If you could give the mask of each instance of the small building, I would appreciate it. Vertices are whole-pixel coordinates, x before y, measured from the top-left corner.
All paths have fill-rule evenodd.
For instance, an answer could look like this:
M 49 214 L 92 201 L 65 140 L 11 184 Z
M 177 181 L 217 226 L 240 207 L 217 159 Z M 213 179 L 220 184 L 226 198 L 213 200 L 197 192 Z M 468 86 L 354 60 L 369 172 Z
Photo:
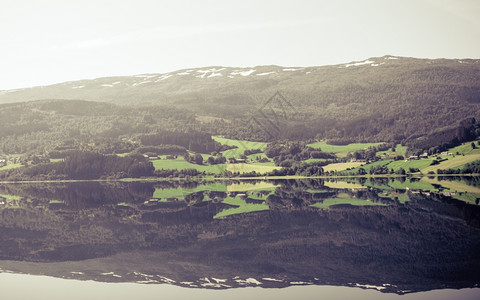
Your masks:
M 240 159 L 233 158 L 229 158 L 229 163 L 233 164 L 238 163 L 246 163 L 246 159 L 244 159 L 238 158 Z
M 418 157 L 423 158 L 428 158 L 428 153 L 427 154 L 426 152 L 422 154 Z
M 352 162 L 358 162 L 365 163 L 366 161 L 366 159 L 359 159 L 353 158 L 349 161 Z
M 418 160 L 419 158 L 419 157 L 415 155 L 411 155 L 411 157 L 410 155 L 408 159 L 411 160 Z
M 440 155 L 445 156 L 449 155 L 448 154 L 448 152 L 446 151 L 442 152 L 441 151 Z

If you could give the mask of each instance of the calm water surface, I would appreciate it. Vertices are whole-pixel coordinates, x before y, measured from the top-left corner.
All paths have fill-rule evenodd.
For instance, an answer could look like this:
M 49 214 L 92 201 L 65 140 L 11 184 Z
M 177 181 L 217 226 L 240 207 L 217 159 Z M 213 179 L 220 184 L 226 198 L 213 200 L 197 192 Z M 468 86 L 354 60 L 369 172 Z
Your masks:
M 289 299 L 316 299 L 320 296 L 333 299 L 478 299 L 480 295 L 480 218 L 478 177 L 454 178 L 360 179 L 345 181 L 311 180 L 131 183 L 119 182 L 100 183 L 96 182 L 16 184 L 0 184 L 0 289 L 10 299 L 23 299 L 34 296 L 38 299 L 82 298 L 103 299 L 125 299 L 142 295 L 143 300 L 165 295 L 170 299 L 190 297 L 198 299 L 236 298 Z

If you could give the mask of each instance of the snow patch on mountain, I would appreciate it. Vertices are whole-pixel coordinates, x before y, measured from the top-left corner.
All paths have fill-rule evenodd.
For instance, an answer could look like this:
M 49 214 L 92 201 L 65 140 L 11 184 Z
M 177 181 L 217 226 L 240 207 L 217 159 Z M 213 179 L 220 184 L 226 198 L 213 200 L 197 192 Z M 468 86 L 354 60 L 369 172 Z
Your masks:
M 251 69 L 247 71 L 242 71 L 236 70 L 230 73 L 230 75 L 235 76 L 235 75 L 248 76 L 257 71 L 255 69 Z
M 164 74 L 158 77 L 158 79 L 154 82 L 159 82 L 169 78 L 173 76 L 172 74 Z
M 358 62 L 347 64 L 344 66 L 346 68 L 354 66 L 358 66 L 372 64 L 376 63 L 373 61 L 368 60 L 364 61 Z
M 255 75 L 257 76 L 264 76 L 276 73 L 275 71 L 271 71 L 272 72 L 259 73 Z
M 149 83 L 153 82 L 151 80 L 148 80 L 144 81 L 137 83 L 132 84 L 132 86 L 136 86 L 148 83 Z

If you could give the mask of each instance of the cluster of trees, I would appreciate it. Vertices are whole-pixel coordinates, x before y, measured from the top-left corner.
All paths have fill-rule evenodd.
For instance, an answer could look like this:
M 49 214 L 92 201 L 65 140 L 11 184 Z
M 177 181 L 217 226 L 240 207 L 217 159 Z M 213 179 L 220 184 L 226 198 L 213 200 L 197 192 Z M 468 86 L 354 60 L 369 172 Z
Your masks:
M 414 135 L 404 142 L 410 149 L 417 149 L 416 154 L 420 154 L 423 151 L 428 151 L 428 153 L 439 153 L 448 149 L 459 145 L 464 142 L 473 140 L 480 135 L 480 123 L 477 122 L 475 118 L 468 118 L 463 120 L 454 126 L 450 126 L 433 132 L 424 136 Z
M 246 149 L 244 152 L 244 156 L 246 156 L 254 154 L 262 153 L 263 151 L 260 149 Z
M 3 171 L 0 177 L 11 180 L 36 179 L 98 179 L 104 177 L 122 178 L 129 177 L 136 178 L 153 175 L 154 169 L 153 164 L 141 155 L 129 155 L 124 157 L 120 157 L 115 155 L 107 155 L 91 152 L 76 151 L 71 153 L 62 161 L 50 163 L 43 163 L 24 168 L 15 169 Z
M 294 164 L 289 167 L 284 167 L 280 169 L 276 169 L 270 172 L 268 175 L 275 176 L 299 175 L 302 176 L 313 176 L 330 175 L 330 172 L 324 172 L 323 167 L 329 162 L 316 162 L 312 163 L 308 163 Z
M 195 164 L 202 165 L 206 164 L 213 165 L 218 164 L 222 164 L 226 162 L 226 158 L 220 153 L 215 153 L 215 155 L 211 156 L 210 156 L 204 161 L 203 157 L 201 154 L 197 153 L 190 153 L 192 154 L 187 153 L 184 155 L 184 159 L 189 162 Z
M 333 159 L 336 157 L 332 155 L 315 149 L 310 147 L 306 146 L 306 142 L 290 141 L 280 141 L 278 142 L 273 142 L 268 144 L 265 153 L 269 158 L 273 158 L 276 165 L 284 167 L 290 167 L 296 162 L 312 158 Z
M 167 178 L 165 177 L 174 178 L 180 178 L 191 177 L 201 175 L 205 175 L 205 172 L 201 172 L 196 169 L 190 168 L 188 169 L 184 169 L 180 170 L 174 169 L 165 169 L 155 170 L 152 174 L 156 177 L 160 177 Z
M 385 165 L 378 165 L 370 168 L 370 169 L 367 174 L 374 175 L 381 175 L 392 174 L 405 175 L 406 173 L 405 169 L 404 168 L 400 168 L 395 171 L 394 169 L 390 169 Z M 359 168 L 357 171 L 357 175 L 366 175 L 367 171 L 363 168 Z M 411 173 L 418 172 L 419 170 L 415 168 L 409 168 L 409 172 Z
M 157 131 L 156 133 L 144 135 L 140 136 L 139 138 L 142 144 L 148 146 L 155 146 L 168 144 L 181 146 L 191 151 L 203 153 L 209 153 L 218 150 L 220 147 L 220 145 L 212 139 L 211 134 L 195 131 L 182 132 L 180 131 Z
M 365 150 L 358 150 L 352 153 L 348 153 L 346 158 L 347 160 L 352 159 L 363 159 L 373 161 L 380 159 L 380 157 L 377 157 L 376 153 L 380 151 L 385 151 L 391 149 L 394 153 L 395 149 L 395 144 L 393 143 L 383 143 L 383 144 L 376 146 L 372 146 Z

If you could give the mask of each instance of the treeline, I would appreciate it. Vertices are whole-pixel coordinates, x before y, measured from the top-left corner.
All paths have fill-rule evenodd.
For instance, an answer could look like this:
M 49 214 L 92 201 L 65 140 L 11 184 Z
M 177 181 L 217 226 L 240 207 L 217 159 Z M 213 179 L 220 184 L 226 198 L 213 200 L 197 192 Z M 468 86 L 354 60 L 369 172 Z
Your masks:
M 437 170 L 437 174 L 480 174 L 480 161 L 476 161 L 471 163 L 467 163 L 463 168 L 453 169 L 444 169 L 446 170 L 439 169 Z
M 142 144 L 146 146 L 155 146 L 168 144 L 181 146 L 191 151 L 202 153 L 209 153 L 218 150 L 220 147 L 220 145 L 212 139 L 211 134 L 195 131 L 184 132 L 174 131 L 162 131 L 152 134 L 143 135 L 139 137 Z
M 170 145 L 166 144 L 168 145 L 148 146 L 143 146 L 139 147 L 134 151 L 141 154 L 152 153 L 156 155 L 183 155 L 187 153 L 186 148 L 182 146 L 176 145 Z
M 280 169 L 275 169 L 268 174 L 270 176 L 290 176 L 288 175 L 311 176 L 335 175 L 333 171 L 329 172 L 329 171 L 325 172 L 323 168 L 329 162 L 315 162 L 313 163 L 304 163 L 294 164 L 288 167 L 284 167 Z
M 141 155 L 129 155 L 124 157 L 120 157 L 115 155 L 107 155 L 91 152 L 76 151 L 69 154 L 63 161 L 50 163 L 43 163 L 23 168 L 7 170 L 0 173 L 0 177 L 9 180 L 23 180 L 36 179 L 40 180 L 53 179 L 71 179 L 80 180 L 106 178 L 127 178 L 125 177 L 138 178 L 148 176 L 152 176 L 154 172 L 153 164 Z

